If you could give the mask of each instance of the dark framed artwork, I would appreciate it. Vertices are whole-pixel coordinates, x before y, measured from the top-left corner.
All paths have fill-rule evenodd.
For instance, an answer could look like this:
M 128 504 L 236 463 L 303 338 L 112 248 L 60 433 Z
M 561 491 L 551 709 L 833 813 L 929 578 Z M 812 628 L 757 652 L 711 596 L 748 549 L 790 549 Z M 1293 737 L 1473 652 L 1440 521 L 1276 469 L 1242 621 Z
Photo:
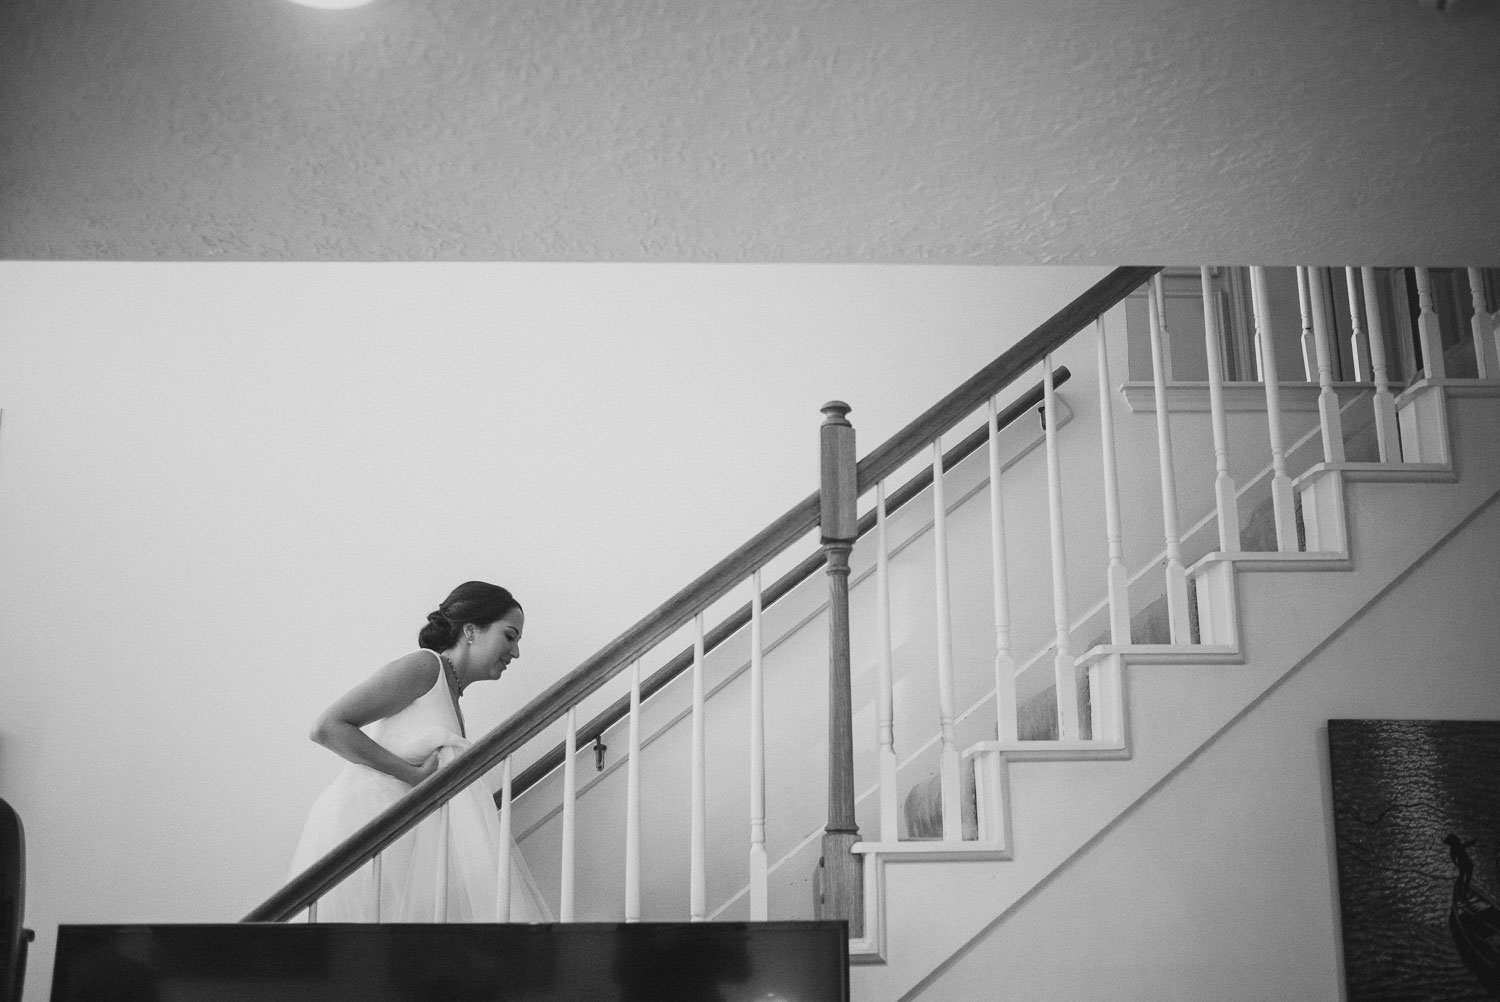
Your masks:
M 1330 720 L 1328 726 L 1333 807 L 1346 988 L 1349 1002 L 1415 1002 L 1500 999 L 1500 767 L 1500 721 Z

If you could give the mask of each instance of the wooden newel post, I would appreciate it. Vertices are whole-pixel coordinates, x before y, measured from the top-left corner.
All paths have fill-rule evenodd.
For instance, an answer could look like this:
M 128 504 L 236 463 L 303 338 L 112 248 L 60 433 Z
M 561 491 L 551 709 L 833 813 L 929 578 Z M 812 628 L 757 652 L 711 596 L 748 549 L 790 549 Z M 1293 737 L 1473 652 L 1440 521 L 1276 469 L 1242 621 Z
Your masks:
M 849 610 L 849 557 L 858 534 L 855 432 L 846 416 L 850 405 L 834 400 L 821 409 L 826 418 L 821 428 L 821 534 L 829 585 L 829 796 L 828 820 L 822 840 L 822 854 L 814 883 L 816 918 L 847 920 L 851 939 L 863 936 L 863 896 L 862 865 L 851 849 L 860 839 L 855 815 Z

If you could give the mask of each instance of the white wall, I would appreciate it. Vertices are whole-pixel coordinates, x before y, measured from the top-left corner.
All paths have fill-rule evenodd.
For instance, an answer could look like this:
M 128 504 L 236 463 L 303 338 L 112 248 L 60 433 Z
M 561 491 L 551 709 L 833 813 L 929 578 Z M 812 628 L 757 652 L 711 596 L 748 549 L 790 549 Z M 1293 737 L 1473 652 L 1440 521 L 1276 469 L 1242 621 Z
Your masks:
M 380 664 L 413 647 L 416 628 L 451 586 L 473 576 L 512 586 L 529 611 L 523 658 L 504 682 L 465 697 L 471 733 L 481 733 L 816 487 L 818 406 L 836 396 L 850 402 L 864 453 L 1101 275 L 1105 270 L 828 266 L 0 264 L 0 794 L 22 813 L 29 841 L 28 924 L 37 929 L 27 998 L 44 998 L 58 922 L 233 921 L 280 885 L 304 810 L 338 764 L 304 737 L 317 710 Z
M 1487 508 L 1183 768 L 1181 772 L 1125 815 L 1032 897 L 1008 913 L 924 986 L 923 1000 L 1006 998 L 1035 1000 L 1116 999 L 1318 1000 L 1342 998 L 1342 964 L 1325 721 L 1332 718 L 1495 719 L 1500 716 L 1500 687 L 1495 684 L 1495 652 L 1500 644 L 1491 580 L 1500 554 L 1500 503 Z

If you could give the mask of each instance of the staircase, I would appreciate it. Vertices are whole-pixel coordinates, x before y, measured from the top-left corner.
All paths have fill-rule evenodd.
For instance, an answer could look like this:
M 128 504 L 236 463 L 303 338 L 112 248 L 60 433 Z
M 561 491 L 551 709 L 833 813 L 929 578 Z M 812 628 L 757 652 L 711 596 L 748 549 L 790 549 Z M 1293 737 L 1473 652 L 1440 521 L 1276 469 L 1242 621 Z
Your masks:
M 1349 464 L 1342 469 L 1314 468 L 1298 485 L 1309 490 L 1328 480 L 1328 501 L 1346 518 L 1340 536 L 1369 543 L 1354 549 L 1344 545 L 1286 555 L 1263 553 L 1210 553 L 1189 574 L 1227 616 L 1199 647 L 1163 645 L 1155 649 L 1100 645 L 1080 659 L 1121 673 L 1128 734 L 1121 758 L 1083 749 L 1044 757 L 1018 744 L 980 743 L 970 753 L 982 760 L 1010 844 L 1027 848 L 1002 861 L 924 868 L 891 865 L 907 858 L 869 846 L 883 897 L 877 900 L 882 971 L 854 971 L 855 998 L 903 998 L 962 949 L 995 925 L 1228 729 L 1282 680 L 1314 657 L 1450 535 L 1500 495 L 1500 393 L 1470 396 L 1423 386 L 1414 392 L 1446 392 L 1451 416 L 1465 443 L 1456 460 L 1465 475 L 1455 481 L 1454 466 L 1427 463 L 1414 470 L 1378 464 Z M 939 938 L 923 920 L 924 906 L 941 903 L 947 915 Z
M 250 916 L 287 919 L 462 787 L 496 767 L 497 802 L 530 869 L 564 920 L 820 918 L 843 892 L 817 880 L 830 811 L 830 702 L 846 698 L 854 733 L 845 785 L 856 827 L 852 998 L 941 997 L 940 980 L 1027 902 L 1318 654 L 1500 494 L 1500 383 L 1491 274 L 1469 271 L 1475 308 L 1467 326 L 1432 296 L 1433 273 L 1350 269 L 1343 308 L 1330 302 L 1344 271 L 1120 269 L 841 478 L 861 495 L 860 535 L 850 544 L 846 629 L 840 588 L 814 572 L 843 558 L 818 545 L 819 496 L 809 499 L 631 631 Z M 850 681 L 829 691 L 828 664 L 847 656 Z M 838 457 L 825 460 L 825 499 L 838 490 Z M 1193 344 L 1203 356 L 1204 380 L 1173 378 L 1194 368 Z M 1295 281 L 1291 310 L 1275 293 Z

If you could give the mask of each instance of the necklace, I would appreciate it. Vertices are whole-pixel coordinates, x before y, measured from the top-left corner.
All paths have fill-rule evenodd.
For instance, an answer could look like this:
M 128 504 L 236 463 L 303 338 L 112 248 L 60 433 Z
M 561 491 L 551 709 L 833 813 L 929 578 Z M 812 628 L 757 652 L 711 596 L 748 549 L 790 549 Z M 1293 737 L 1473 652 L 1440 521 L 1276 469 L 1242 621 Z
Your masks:
M 461 691 L 455 667 L 446 655 L 439 652 L 438 656 L 450 689 L 450 694 L 453 701 L 453 707 L 461 735 L 465 735 L 465 729 L 462 711 L 458 702 L 461 695 Z
M 458 681 L 455 667 L 446 655 L 439 653 L 440 661 L 444 669 L 447 680 L 456 697 L 461 694 L 461 688 Z

